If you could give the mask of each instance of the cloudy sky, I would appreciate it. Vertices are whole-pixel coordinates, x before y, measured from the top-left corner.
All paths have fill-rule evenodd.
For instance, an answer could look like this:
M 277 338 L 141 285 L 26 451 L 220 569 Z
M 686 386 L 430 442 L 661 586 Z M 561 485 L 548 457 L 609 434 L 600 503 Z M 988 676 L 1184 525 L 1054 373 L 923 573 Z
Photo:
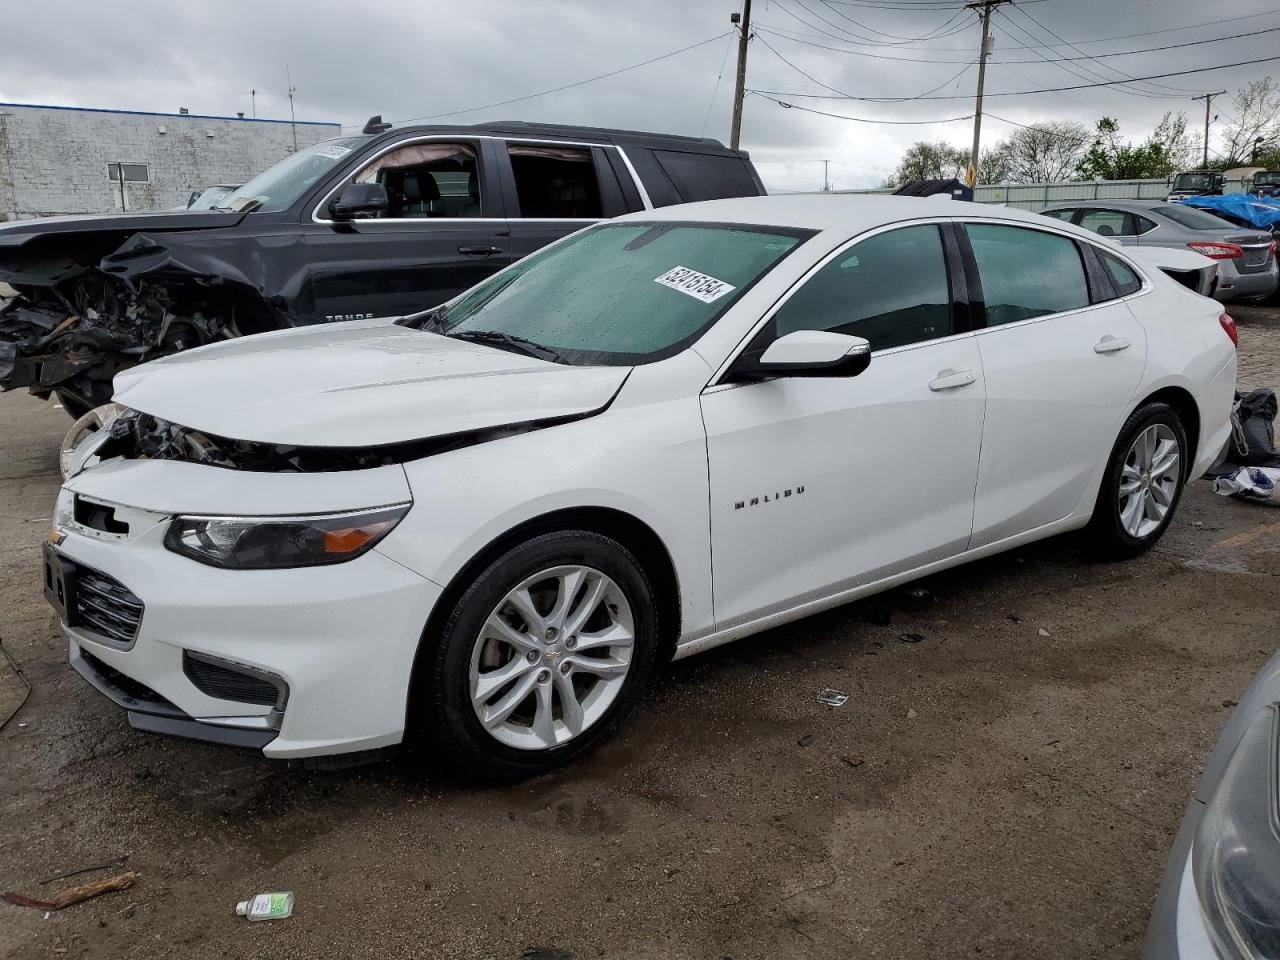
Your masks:
M 108 5 L 56 0 L 9 2 L 0 55 L 0 101 L 218 114 L 251 110 L 250 89 L 256 89 L 258 117 L 289 117 L 285 66 L 292 72 L 298 118 L 358 125 L 375 112 L 395 121 L 436 116 L 443 122 L 522 119 L 619 126 L 728 139 L 736 52 L 728 16 L 742 0 L 356 0 L 118 0 Z M 969 144 L 971 121 L 941 122 L 972 113 L 980 25 L 960 0 L 754 0 L 747 86 L 799 107 L 882 122 L 863 123 L 782 107 L 758 94 L 747 98 L 742 137 L 771 189 L 814 189 L 821 185 L 824 158 L 836 187 L 874 186 L 894 167 L 905 145 L 920 139 Z M 1275 0 L 1018 0 L 993 14 L 994 51 L 987 75 L 987 94 L 1082 85 L 1280 56 L 1280 9 Z M 1235 90 L 1250 79 L 1280 72 L 1278 61 L 1123 85 L 1022 96 L 989 96 L 986 109 L 1010 122 L 1072 117 L 1091 124 L 1104 113 L 1121 119 L 1122 133 L 1140 141 L 1166 110 L 1185 110 L 1200 124 L 1204 109 L 1187 98 L 1206 91 Z M 593 77 L 693 46 L 682 53 L 590 83 L 505 105 L 491 105 Z M 984 144 L 1014 129 L 1007 121 L 986 119 Z M 1226 96 L 1214 104 L 1221 123 L 1238 107 Z M 1233 39 L 1149 52 L 1153 48 L 1236 35 Z

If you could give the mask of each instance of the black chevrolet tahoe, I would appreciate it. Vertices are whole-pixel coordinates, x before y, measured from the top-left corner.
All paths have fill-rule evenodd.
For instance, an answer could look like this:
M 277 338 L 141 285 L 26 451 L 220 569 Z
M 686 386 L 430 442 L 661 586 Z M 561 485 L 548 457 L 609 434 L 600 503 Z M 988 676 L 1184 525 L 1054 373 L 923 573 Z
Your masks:
M 211 210 L 62 217 L 0 223 L 0 278 L 19 294 L 0 304 L 0 389 L 25 387 L 38 396 L 56 395 L 73 417 L 111 399 L 111 378 L 123 367 L 221 339 L 298 325 L 411 313 L 435 306 L 538 248 L 599 219 L 689 201 L 764 194 L 764 188 L 747 155 L 712 140 L 629 131 L 520 122 L 393 128 L 374 117 L 361 134 L 325 141 L 300 150 L 234 191 Z

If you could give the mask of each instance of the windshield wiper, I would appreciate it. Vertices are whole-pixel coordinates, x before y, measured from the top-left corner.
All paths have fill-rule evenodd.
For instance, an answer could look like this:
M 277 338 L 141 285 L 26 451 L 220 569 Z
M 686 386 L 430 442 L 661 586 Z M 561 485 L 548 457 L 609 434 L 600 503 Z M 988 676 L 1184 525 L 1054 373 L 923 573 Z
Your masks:
M 434 333 L 443 334 L 445 330 L 442 321 L 444 306 L 441 305 L 426 311 L 401 317 L 394 322 L 399 325 Z
M 496 331 L 474 330 L 465 330 L 446 335 L 454 338 L 511 349 L 516 352 L 557 363 L 568 364 L 567 360 L 552 348 L 515 335 Z

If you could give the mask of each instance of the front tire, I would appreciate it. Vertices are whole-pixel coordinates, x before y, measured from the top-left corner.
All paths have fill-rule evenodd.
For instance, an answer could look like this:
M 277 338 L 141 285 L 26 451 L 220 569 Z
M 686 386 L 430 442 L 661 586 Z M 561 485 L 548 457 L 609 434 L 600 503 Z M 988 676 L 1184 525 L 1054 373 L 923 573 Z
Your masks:
M 1128 418 L 1113 448 L 1097 499 L 1089 531 L 1095 546 L 1106 556 L 1119 559 L 1139 555 L 1155 544 L 1164 533 L 1173 517 L 1180 499 L 1189 466 L 1186 433 L 1177 411 L 1167 404 L 1159 401 L 1143 405 Z
M 492 779 L 512 780 L 548 772 L 580 760 L 607 738 L 634 705 L 654 664 L 658 626 L 655 594 L 643 568 L 627 548 L 611 538 L 583 529 L 542 534 L 509 550 L 488 565 L 458 599 L 430 653 L 424 738 L 442 758 L 468 772 Z

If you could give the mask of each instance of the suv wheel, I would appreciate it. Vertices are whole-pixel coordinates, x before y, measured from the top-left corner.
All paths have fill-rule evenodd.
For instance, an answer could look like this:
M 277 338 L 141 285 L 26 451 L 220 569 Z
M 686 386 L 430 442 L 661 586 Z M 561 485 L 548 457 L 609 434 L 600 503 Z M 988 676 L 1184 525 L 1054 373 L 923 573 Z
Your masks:
M 656 648 L 655 598 L 649 580 L 634 556 L 619 542 L 589 531 L 563 531 L 539 536 L 511 549 L 488 566 L 457 601 L 434 650 L 430 676 L 431 728 L 424 735 L 460 766 L 488 778 L 515 779 L 545 772 L 579 760 L 605 739 L 632 707 L 651 670 Z
M 1106 553 L 1115 557 L 1135 556 L 1149 548 L 1161 537 L 1171 521 L 1179 501 L 1189 465 L 1187 461 L 1188 446 L 1184 427 L 1176 411 L 1162 401 L 1144 405 L 1132 414 L 1120 432 L 1103 479 L 1090 527 L 1095 542 Z

